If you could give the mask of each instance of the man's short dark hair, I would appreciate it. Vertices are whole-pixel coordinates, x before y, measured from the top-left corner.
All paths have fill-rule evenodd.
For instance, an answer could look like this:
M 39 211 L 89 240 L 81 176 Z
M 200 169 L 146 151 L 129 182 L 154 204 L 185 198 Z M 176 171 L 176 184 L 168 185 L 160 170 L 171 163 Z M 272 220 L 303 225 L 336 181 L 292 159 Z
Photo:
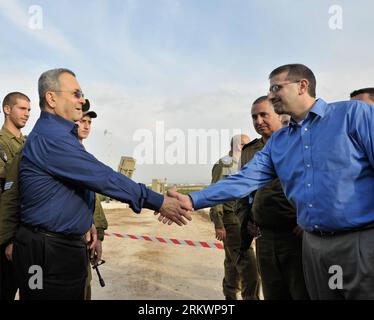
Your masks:
M 370 87 L 368 88 L 364 88 L 356 90 L 350 93 L 350 98 L 352 98 L 358 95 L 368 93 L 370 97 L 374 102 L 374 87 Z
M 30 102 L 30 100 L 28 96 L 20 92 L 11 92 L 6 95 L 3 100 L 2 106 L 3 110 L 6 105 L 7 105 L 11 107 L 11 108 L 16 104 L 16 100 L 19 99 L 25 100 L 29 102 Z
M 261 103 L 265 101 L 269 101 L 270 102 L 268 99 L 268 96 L 262 96 L 258 98 L 251 104 L 253 105 Z
M 306 66 L 302 64 L 288 64 L 279 67 L 275 69 L 270 73 L 269 78 L 270 79 L 275 76 L 284 72 L 287 72 L 287 75 L 286 80 L 291 81 L 297 81 L 303 79 L 307 79 L 309 82 L 308 93 L 311 97 L 315 98 L 316 96 L 316 79 L 312 71 Z

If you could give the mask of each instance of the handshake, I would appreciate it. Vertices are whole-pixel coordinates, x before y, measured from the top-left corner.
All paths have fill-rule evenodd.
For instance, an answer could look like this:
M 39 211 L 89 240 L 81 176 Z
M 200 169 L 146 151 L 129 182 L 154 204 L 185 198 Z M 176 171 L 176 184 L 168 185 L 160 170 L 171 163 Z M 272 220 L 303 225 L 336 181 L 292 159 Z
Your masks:
M 190 197 L 188 195 L 184 195 L 177 192 L 175 187 L 168 190 L 166 195 L 165 195 L 163 203 L 159 211 L 154 213 L 156 215 L 161 214 L 158 218 L 159 221 L 164 223 L 164 224 L 168 223 L 170 226 L 174 222 L 179 225 L 187 224 L 186 219 L 190 221 L 192 220 L 191 211 L 193 211 L 193 204 Z

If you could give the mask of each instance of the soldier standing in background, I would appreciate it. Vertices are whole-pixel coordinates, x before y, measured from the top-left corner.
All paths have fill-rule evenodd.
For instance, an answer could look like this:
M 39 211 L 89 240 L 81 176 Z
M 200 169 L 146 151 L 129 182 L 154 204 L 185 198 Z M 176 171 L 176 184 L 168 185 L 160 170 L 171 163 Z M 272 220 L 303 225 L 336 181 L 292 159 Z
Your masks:
M 29 118 L 30 108 L 30 99 L 24 94 L 20 92 L 11 92 L 5 96 L 2 105 L 5 119 L 4 124 L 0 132 L 0 149 L 2 150 L 0 156 L 0 170 L 1 192 L 4 190 L 5 184 L 5 166 L 11 164 L 13 159 L 19 150 L 22 148 L 25 141 L 25 136 L 23 136 L 21 130 L 26 124 Z M 17 287 L 12 264 L 6 257 L 5 252 L 9 244 L 9 239 L 0 238 L 0 300 L 13 300 L 17 291 Z M 4 214 L 0 211 L 0 215 Z
M 217 240 L 223 241 L 225 252 L 223 290 L 226 300 L 237 300 L 237 292 L 240 290 L 243 300 L 253 300 L 258 299 L 258 277 L 253 249 L 250 247 L 251 252 L 238 261 L 238 257 L 241 243 L 240 228 L 240 222 L 236 214 L 236 201 L 232 201 L 211 208 L 210 213 L 211 220 L 213 221 Z M 212 170 L 212 184 L 238 171 L 240 155 L 243 146 L 250 141 L 248 135 L 239 135 L 233 137 L 231 141 L 231 149 L 229 154 L 219 160 L 214 166 Z
M 97 256 L 92 258 L 97 262 L 101 260 L 102 250 L 102 242 L 104 239 L 104 232 L 108 227 L 108 223 L 103 210 L 100 200 L 100 195 L 95 193 L 94 224 L 96 228 L 97 232 L 97 241 L 96 248 Z M 78 137 L 79 141 L 83 144 L 83 140 L 89 137 L 91 129 L 92 119 L 97 118 L 97 114 L 94 110 L 84 111 L 81 121 L 77 121 L 78 127 Z M 85 291 L 85 300 L 91 300 L 91 284 L 92 276 L 90 263 L 88 263 L 88 273 Z M 88 99 L 86 99 L 86 104 L 84 105 L 88 110 L 90 104 Z

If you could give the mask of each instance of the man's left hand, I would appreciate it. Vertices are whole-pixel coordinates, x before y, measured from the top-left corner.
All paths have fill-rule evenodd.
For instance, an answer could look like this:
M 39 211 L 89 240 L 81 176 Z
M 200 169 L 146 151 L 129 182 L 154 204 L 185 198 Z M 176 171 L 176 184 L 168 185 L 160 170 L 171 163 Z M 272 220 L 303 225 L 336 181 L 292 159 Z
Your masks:
M 95 247 L 90 251 L 90 260 L 92 265 L 96 265 L 97 263 L 101 261 L 102 255 L 102 242 L 101 240 L 97 240 Z
M 300 226 L 296 225 L 292 231 L 296 236 L 301 237 L 303 236 L 303 230 Z
M 90 229 L 86 234 L 86 239 L 89 250 L 91 250 L 95 247 L 98 240 L 97 237 L 97 232 L 96 228 L 94 224 L 93 223 Z
M 9 243 L 5 249 L 5 254 L 6 258 L 10 261 L 12 261 L 13 247 L 13 243 L 10 243 L 10 245 Z

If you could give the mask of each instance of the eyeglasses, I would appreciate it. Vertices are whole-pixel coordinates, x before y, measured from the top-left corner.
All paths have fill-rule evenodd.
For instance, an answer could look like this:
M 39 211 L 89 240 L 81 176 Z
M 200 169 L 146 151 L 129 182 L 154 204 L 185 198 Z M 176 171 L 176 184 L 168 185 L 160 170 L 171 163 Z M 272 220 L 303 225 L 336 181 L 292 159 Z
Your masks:
M 77 90 L 75 91 L 52 91 L 55 92 L 68 92 L 72 94 L 78 99 L 84 98 L 84 94 L 81 90 Z
M 283 87 L 284 86 L 289 84 L 296 83 L 300 82 L 302 80 L 298 80 L 296 81 L 292 81 L 278 84 L 274 84 L 270 86 L 269 91 L 269 92 L 274 93 L 276 93 L 280 91 Z

